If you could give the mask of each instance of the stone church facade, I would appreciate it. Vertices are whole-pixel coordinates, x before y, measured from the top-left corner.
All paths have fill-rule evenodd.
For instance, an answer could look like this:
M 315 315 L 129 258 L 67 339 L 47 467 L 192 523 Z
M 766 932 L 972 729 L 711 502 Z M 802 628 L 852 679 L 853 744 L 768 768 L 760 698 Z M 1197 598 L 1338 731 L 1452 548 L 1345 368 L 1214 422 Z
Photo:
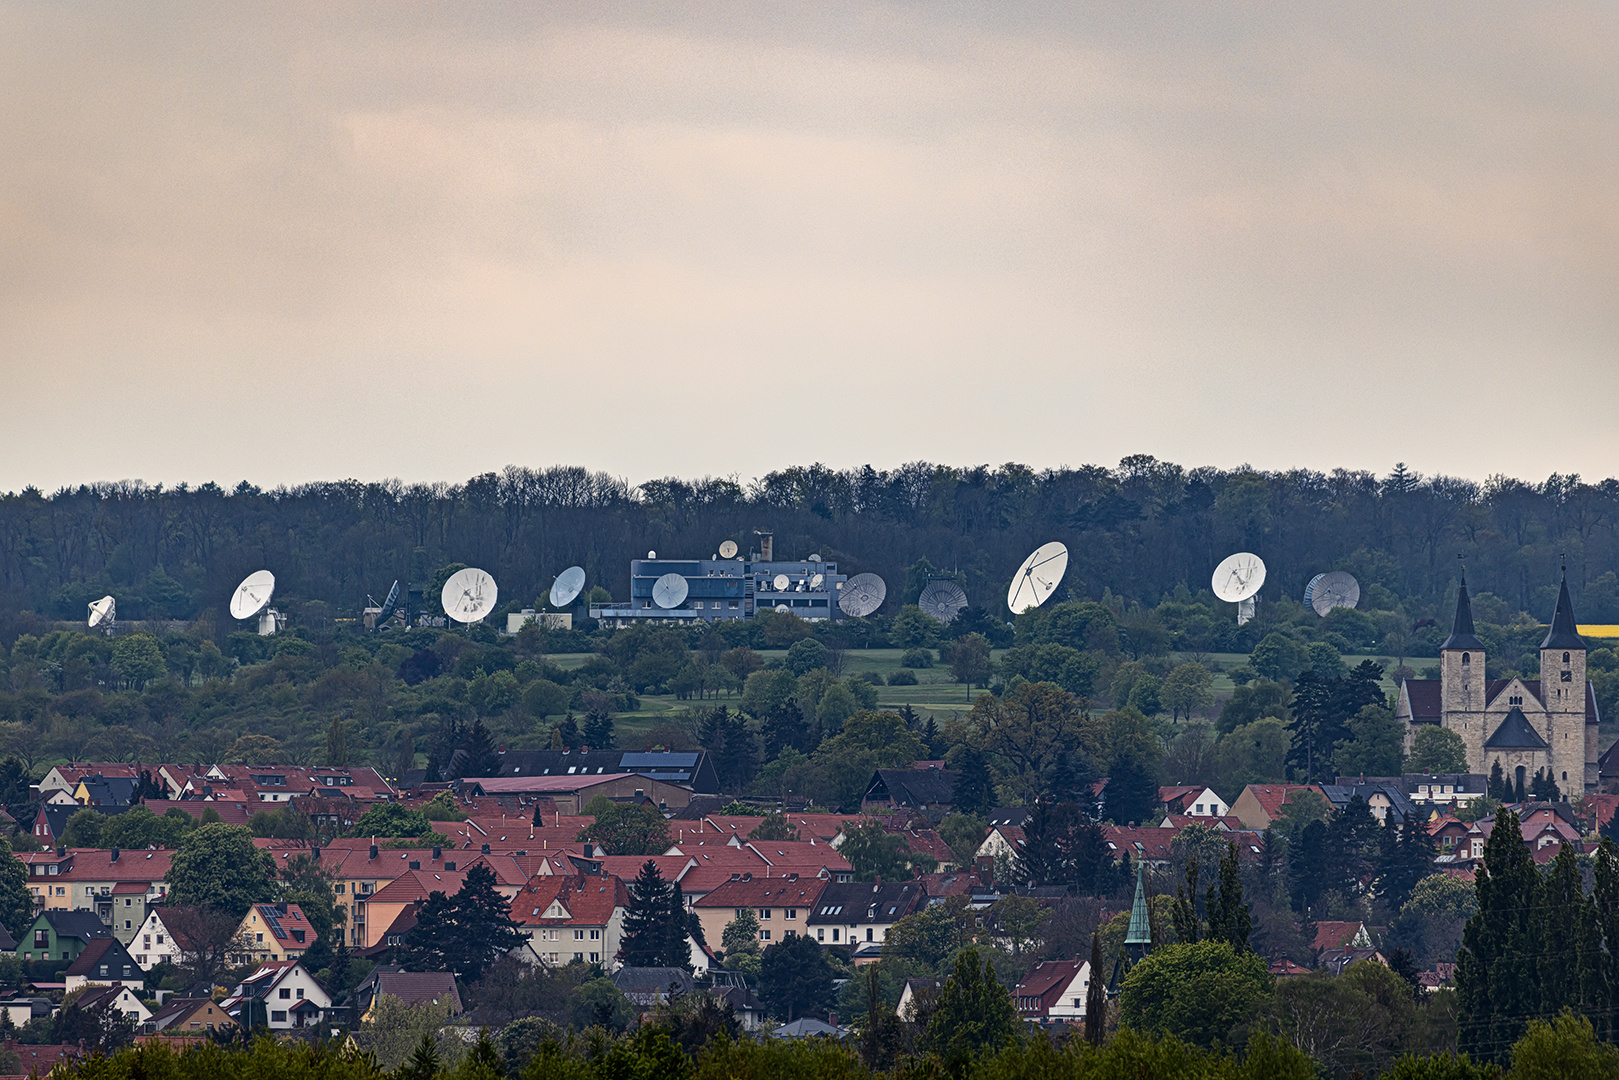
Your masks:
M 1548 770 L 1565 797 L 1575 798 L 1598 787 L 1598 711 L 1594 693 L 1586 677 L 1586 645 L 1578 634 L 1567 585 L 1563 582 L 1550 627 L 1540 649 L 1540 679 L 1488 679 L 1485 670 L 1485 646 L 1475 634 L 1466 580 L 1462 580 L 1452 632 L 1440 649 L 1440 679 L 1406 679 L 1400 688 L 1396 715 L 1405 723 L 1408 750 L 1420 725 L 1437 724 L 1458 733 L 1466 746 L 1468 772 L 1487 775 L 1498 762 L 1507 781 L 1521 780 L 1527 788 L 1538 770 Z

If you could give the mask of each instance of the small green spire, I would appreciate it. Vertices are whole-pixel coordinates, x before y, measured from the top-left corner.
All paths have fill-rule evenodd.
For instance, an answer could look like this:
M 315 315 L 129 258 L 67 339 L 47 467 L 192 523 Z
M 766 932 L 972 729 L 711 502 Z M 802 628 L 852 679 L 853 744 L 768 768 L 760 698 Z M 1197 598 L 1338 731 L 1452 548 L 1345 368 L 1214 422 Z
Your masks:
M 1144 884 L 1144 862 L 1138 861 L 1136 889 L 1127 933 L 1124 944 L 1128 946 L 1143 946 L 1150 947 L 1152 943 L 1149 915 Z

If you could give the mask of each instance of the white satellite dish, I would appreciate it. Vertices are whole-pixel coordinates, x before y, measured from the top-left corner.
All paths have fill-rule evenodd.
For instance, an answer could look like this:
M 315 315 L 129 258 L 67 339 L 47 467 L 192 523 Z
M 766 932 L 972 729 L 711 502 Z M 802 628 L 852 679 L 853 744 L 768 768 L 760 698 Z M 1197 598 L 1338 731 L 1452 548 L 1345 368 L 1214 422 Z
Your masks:
M 563 608 L 572 603 L 580 595 L 586 580 L 586 574 L 582 567 L 572 566 L 565 570 L 556 578 L 550 591 L 549 599 L 552 607 Z
M 1060 542 L 1051 542 L 1041 546 L 1028 556 L 1015 574 L 1009 586 L 1007 602 L 1009 609 L 1015 614 L 1020 614 L 1043 604 L 1056 589 L 1065 574 L 1068 560 L 1068 549 Z
M 846 615 L 852 617 L 865 617 L 877 611 L 882 605 L 886 597 L 886 584 L 877 574 L 863 573 L 854 576 L 843 584 L 838 601 L 839 608 Z
M 963 589 L 953 581 L 936 580 L 930 582 L 921 592 L 918 602 L 920 608 L 926 614 L 942 623 L 951 623 L 968 604 L 968 599 Z
M 812 552 L 808 557 L 808 561 L 813 562 L 821 562 L 821 555 L 817 552 Z
M 455 573 L 446 581 L 441 594 L 441 605 L 447 616 L 458 622 L 469 624 L 483 620 L 493 608 L 498 597 L 498 588 L 494 579 L 486 572 L 477 568 L 465 568 Z
M 92 628 L 99 626 L 105 623 L 110 626 L 115 620 L 115 600 L 113 596 L 108 595 L 88 605 L 88 626 Z
M 677 607 L 686 600 L 689 587 L 685 577 L 676 573 L 668 573 L 657 579 L 654 583 L 652 591 L 653 600 L 660 608 L 669 609 Z
M 273 594 L 275 586 L 275 579 L 273 574 L 267 570 L 260 570 L 251 574 L 241 582 L 231 599 L 229 607 L 231 616 L 238 620 L 247 620 L 258 614 L 269 602 Z
M 1335 608 L 1356 608 L 1360 597 L 1360 587 L 1357 580 L 1349 573 L 1340 570 L 1316 576 L 1307 590 L 1306 601 L 1323 618 Z
M 734 558 L 738 551 L 738 546 L 733 540 L 726 540 L 719 546 L 719 554 L 722 559 L 729 559 Z
M 791 583 L 789 578 L 784 574 L 778 574 L 774 578 L 772 583 L 776 592 L 783 592 L 788 590 Z
M 816 573 L 811 578 L 809 584 L 811 589 L 817 590 L 822 588 L 824 583 L 824 575 L 820 573 Z
M 778 613 L 787 614 L 791 614 L 791 608 L 785 604 L 779 604 L 773 609 Z
M 1264 583 L 1266 575 L 1265 563 L 1256 555 L 1248 552 L 1240 552 L 1230 556 L 1221 562 L 1214 572 L 1211 584 L 1213 591 L 1219 600 L 1238 604 L 1238 625 L 1244 625 L 1254 617 L 1254 598 Z

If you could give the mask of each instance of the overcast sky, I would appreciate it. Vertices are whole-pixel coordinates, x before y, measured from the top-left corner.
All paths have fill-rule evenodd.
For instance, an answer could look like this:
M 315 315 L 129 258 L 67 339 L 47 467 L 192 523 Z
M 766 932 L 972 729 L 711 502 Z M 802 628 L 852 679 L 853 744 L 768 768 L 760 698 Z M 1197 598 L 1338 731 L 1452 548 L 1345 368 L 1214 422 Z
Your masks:
M 578 463 L 628 477 L 758 474 L 793 462 L 1111 464 L 1131 452 L 1197 464 L 1421 469 L 1467 476 L 1619 473 L 1619 9 L 1611 4 L 1370 3 L 616 4 L 76 4 L 0 3 L 0 490 L 101 480 L 457 479 L 508 464 Z

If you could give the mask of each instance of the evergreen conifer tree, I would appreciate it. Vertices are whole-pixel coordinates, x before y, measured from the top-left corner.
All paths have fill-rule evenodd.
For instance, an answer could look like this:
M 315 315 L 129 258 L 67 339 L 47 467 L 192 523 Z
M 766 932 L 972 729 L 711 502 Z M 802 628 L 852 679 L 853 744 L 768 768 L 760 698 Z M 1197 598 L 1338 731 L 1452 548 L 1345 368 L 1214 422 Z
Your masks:
M 976 815 L 982 815 L 995 806 L 994 784 L 987 761 L 982 751 L 969 743 L 963 743 L 953 751 L 951 765 L 958 773 L 953 796 L 953 806 L 959 812 Z
M 1107 816 L 1116 825 L 1147 823 L 1160 803 L 1158 796 L 1158 782 L 1147 762 L 1140 752 L 1132 748 L 1121 752 L 1113 761 L 1107 786 L 1103 790 Z
M 1090 977 L 1086 998 L 1085 1033 L 1086 1042 L 1095 1047 L 1100 1047 L 1104 1037 L 1106 1010 L 1106 991 L 1102 973 L 1103 957 L 1099 933 L 1093 933 L 1091 946 Z
M 1488 797 L 1503 802 L 1512 802 L 1511 788 L 1504 777 L 1501 763 L 1498 758 L 1492 765 L 1487 782 L 1486 793 Z
M 681 949 L 685 947 L 685 914 L 676 887 L 663 879 L 656 863 L 648 858 L 629 887 L 630 901 L 625 912 L 619 957 L 626 966 L 637 967 L 689 966 L 689 956 L 680 959 L 671 946 L 678 930 Z M 678 901 L 683 909 L 677 914 L 674 907 Z
M 1221 858 L 1218 881 L 1210 884 L 1206 901 L 1209 939 L 1228 942 L 1238 954 L 1247 950 L 1252 928 L 1250 905 L 1244 903 L 1237 844 L 1230 841 Z
M 1505 1061 L 1512 1046 L 1523 1034 L 1529 1019 L 1540 1014 L 1540 972 L 1536 957 L 1543 944 L 1537 917 L 1541 897 L 1538 871 L 1522 840 L 1518 816 L 1503 808 L 1498 812 L 1485 847 L 1483 865 L 1476 870 L 1475 885 L 1479 908 L 1466 924 L 1457 960 L 1456 981 L 1460 1017 L 1458 1048 L 1480 1060 Z

